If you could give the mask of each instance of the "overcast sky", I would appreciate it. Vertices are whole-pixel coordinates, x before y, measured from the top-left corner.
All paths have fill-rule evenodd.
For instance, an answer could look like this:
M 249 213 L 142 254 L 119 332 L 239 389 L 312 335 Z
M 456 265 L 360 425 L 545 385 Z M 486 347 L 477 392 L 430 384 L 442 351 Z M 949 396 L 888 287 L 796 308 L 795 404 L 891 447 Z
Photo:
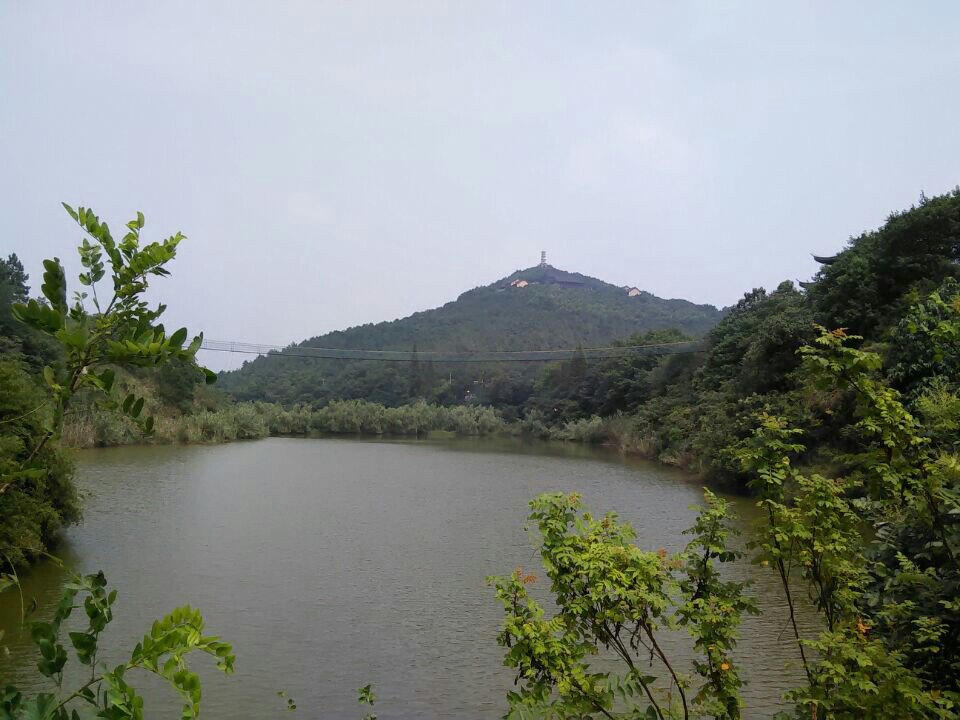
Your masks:
M 117 228 L 139 209 L 147 215 L 147 239 L 182 230 L 187 236 L 168 279 L 157 283 L 169 305 L 167 324 L 205 331 L 209 338 L 281 344 L 357 324 L 392 319 L 451 300 L 463 291 L 536 263 L 543 249 L 552 265 L 664 295 L 727 306 L 752 287 L 808 277 L 817 269 L 809 254 L 836 252 L 850 236 L 881 224 L 888 212 L 960 183 L 960 4 L 953 2 L 581 2 L 170 2 L 36 2 L 0 0 L 0 252 L 20 255 L 38 291 L 41 258 L 58 254 L 74 266 L 79 232 L 58 205 L 61 200 L 92 207 Z M 213 356 L 214 367 L 234 364 Z

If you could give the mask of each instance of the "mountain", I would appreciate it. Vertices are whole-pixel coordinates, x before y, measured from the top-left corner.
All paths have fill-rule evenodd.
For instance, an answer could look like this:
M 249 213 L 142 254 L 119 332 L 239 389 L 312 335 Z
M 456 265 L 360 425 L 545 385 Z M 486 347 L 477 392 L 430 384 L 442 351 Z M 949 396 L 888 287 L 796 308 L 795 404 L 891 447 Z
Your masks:
M 463 388 L 480 378 L 505 374 L 530 380 L 536 368 L 485 364 L 467 366 L 426 362 L 410 363 L 324 360 L 294 356 L 308 347 L 379 350 L 463 352 L 467 351 L 534 350 L 600 346 L 650 330 L 674 329 L 693 337 L 700 337 L 720 321 L 724 313 L 711 305 L 698 305 L 682 299 L 664 299 L 634 288 L 617 287 L 594 278 L 544 265 L 517 271 L 495 283 L 469 290 L 450 303 L 394 321 L 363 325 L 315 337 L 276 353 L 247 362 L 241 369 L 221 375 L 220 387 L 237 399 L 321 403 L 338 398 L 362 398 L 394 405 L 420 396 L 441 403 L 461 401 Z

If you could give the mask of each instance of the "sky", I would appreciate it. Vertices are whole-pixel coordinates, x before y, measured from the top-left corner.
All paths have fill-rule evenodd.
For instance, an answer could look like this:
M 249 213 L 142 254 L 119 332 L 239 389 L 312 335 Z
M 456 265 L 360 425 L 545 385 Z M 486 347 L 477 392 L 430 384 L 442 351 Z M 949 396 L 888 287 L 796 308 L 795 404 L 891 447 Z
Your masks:
M 167 327 L 185 326 L 215 339 L 282 345 L 348 326 L 392 319 L 448 302 L 464 291 L 536 264 L 543 249 L 552 265 L 656 293 L 725 307 L 754 287 L 810 277 L 818 269 L 810 253 L 829 254 L 919 198 L 947 192 L 960 182 L 960 4 L 953 2 L 412 2 L 35 2 L 0 0 L 0 253 L 18 253 L 38 290 L 43 257 L 59 256 L 75 272 L 80 234 L 59 203 L 89 206 L 116 229 L 143 210 L 147 240 L 185 233 L 171 276 L 156 283 L 151 293 L 167 302 Z M 213 368 L 236 367 L 245 357 L 207 354 Z

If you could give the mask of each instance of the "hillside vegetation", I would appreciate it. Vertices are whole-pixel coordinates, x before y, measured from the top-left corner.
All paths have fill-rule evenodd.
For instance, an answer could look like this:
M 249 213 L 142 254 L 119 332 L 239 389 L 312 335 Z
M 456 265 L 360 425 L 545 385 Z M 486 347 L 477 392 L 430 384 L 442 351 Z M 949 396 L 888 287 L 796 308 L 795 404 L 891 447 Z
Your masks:
M 463 365 L 433 363 L 426 354 L 416 366 L 371 361 L 351 362 L 292 357 L 309 347 L 380 350 L 459 352 L 573 348 L 579 346 L 601 346 L 643 331 L 674 328 L 692 337 L 700 337 L 719 321 L 723 313 L 712 306 L 659 298 L 648 293 L 630 298 L 624 288 L 545 265 L 517 272 L 493 284 L 465 292 L 454 302 L 395 321 L 365 325 L 314 337 L 284 351 L 285 357 L 268 356 L 246 363 L 242 369 L 221 375 L 219 386 L 239 400 L 321 403 L 336 399 L 364 399 L 392 406 L 419 399 L 444 405 L 459 404 L 468 399 L 468 389 L 474 401 L 504 405 L 491 388 L 515 384 L 519 395 L 532 390 L 536 366 L 483 364 Z M 522 279 L 530 283 L 524 287 L 511 286 L 511 282 Z
M 574 366 L 573 360 L 541 376 L 539 407 L 559 408 L 562 422 L 618 415 L 615 423 L 598 426 L 595 438 L 619 443 L 740 489 L 747 480 L 730 450 L 754 429 L 758 412 L 784 416 L 793 424 L 806 428 L 812 440 L 802 459 L 810 464 L 834 464 L 858 448 L 851 427 L 857 420 L 858 410 L 849 393 L 817 391 L 800 372 L 800 348 L 811 345 L 818 335 L 816 324 L 830 329 L 842 328 L 855 346 L 875 354 L 877 376 L 903 396 L 911 413 L 937 419 L 943 427 L 960 427 L 960 403 L 955 397 L 960 371 L 960 192 L 956 191 L 892 215 L 880 229 L 852 238 L 844 250 L 824 265 L 805 290 L 786 280 L 770 293 L 761 287 L 748 292 L 707 336 L 705 353 L 657 359 L 638 357 Z M 567 375 L 565 383 L 550 380 Z

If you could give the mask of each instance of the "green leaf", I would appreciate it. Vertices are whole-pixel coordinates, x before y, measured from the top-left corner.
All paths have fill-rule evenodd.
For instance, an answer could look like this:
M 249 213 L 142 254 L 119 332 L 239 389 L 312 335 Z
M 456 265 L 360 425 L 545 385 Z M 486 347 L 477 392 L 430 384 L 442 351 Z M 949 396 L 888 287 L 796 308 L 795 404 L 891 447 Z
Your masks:
M 201 333 L 195 337 L 186 351 L 189 355 L 195 355 L 200 348 L 202 344 L 203 338 L 203 334 Z
M 88 665 L 93 661 L 97 648 L 97 639 L 93 634 L 81 632 L 71 632 L 69 635 L 71 642 L 76 650 L 78 660 L 82 663 Z
M 181 348 L 187 336 L 188 332 L 186 328 L 182 327 L 172 334 L 167 343 L 172 347 Z
M 41 290 L 53 309 L 65 314 L 67 310 L 66 289 L 66 282 L 64 270 L 58 257 L 51 260 L 44 260 L 43 264 L 45 268 Z
M 57 699 L 54 695 L 46 693 L 42 693 L 35 698 L 25 703 L 22 707 L 22 716 L 23 720 L 47 720 L 53 716 L 52 714 L 58 703 Z
M 114 370 L 108 368 L 102 372 L 99 376 L 103 388 L 108 394 L 111 390 L 115 380 L 115 374 Z

